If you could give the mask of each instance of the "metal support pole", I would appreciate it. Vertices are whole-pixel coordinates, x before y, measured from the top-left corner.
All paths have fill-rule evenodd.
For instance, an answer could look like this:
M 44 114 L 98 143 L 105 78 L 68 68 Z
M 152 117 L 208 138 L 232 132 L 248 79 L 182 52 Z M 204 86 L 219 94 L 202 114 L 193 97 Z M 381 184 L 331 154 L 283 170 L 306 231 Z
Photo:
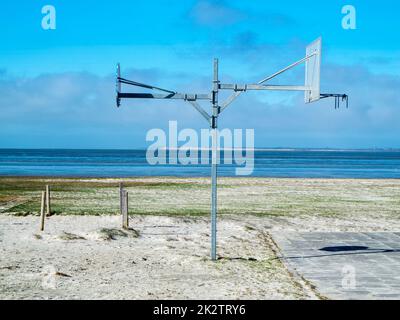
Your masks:
M 211 123 L 212 135 L 212 153 L 211 176 L 211 185 L 212 189 L 211 204 L 211 260 L 216 262 L 217 258 L 216 246 L 217 244 L 217 181 L 218 143 L 218 133 L 217 129 L 218 125 L 217 122 L 219 113 L 218 98 L 219 83 L 218 78 L 218 59 L 214 59 L 214 75 L 213 80 L 212 103 L 212 119 Z
M 218 117 L 220 113 L 226 109 L 237 98 L 244 92 L 249 90 L 298 91 L 303 91 L 308 92 L 313 91 L 314 84 L 302 86 L 263 85 L 265 83 L 292 68 L 311 59 L 313 56 L 318 61 L 321 55 L 320 42 L 320 38 L 307 47 L 307 56 L 283 69 L 260 81 L 256 84 L 220 84 L 218 74 L 218 59 L 214 59 L 212 94 L 186 94 L 160 88 L 121 78 L 119 63 L 117 67 L 116 96 L 117 107 L 119 107 L 121 99 L 125 98 L 134 99 L 179 99 L 189 102 L 211 125 L 212 140 L 211 155 L 212 159 L 211 168 L 211 260 L 217 261 L 217 173 L 219 157 Z M 164 93 L 127 93 L 121 92 L 121 84 L 131 85 L 149 89 L 155 89 Z M 344 94 L 319 94 L 319 96 L 308 98 L 306 102 L 312 102 L 320 98 L 335 97 L 335 107 L 338 108 L 340 103 L 339 98 L 346 102 L 346 107 L 348 107 L 348 96 Z M 234 90 L 233 94 L 224 102 L 220 106 L 218 99 L 219 90 Z M 212 113 L 210 116 L 200 105 L 197 100 L 207 100 L 212 102 Z M 123 207 L 128 207 L 126 193 L 126 202 L 123 201 L 124 195 L 123 187 L 121 182 L 120 187 L 120 204 L 121 216 L 124 212 Z M 318 76 L 316 80 L 319 82 L 319 65 L 317 65 Z M 123 224 L 128 225 L 126 220 L 127 212 Z M 44 211 L 43 197 L 42 206 Z M 306 75 L 306 83 L 308 83 L 307 79 Z

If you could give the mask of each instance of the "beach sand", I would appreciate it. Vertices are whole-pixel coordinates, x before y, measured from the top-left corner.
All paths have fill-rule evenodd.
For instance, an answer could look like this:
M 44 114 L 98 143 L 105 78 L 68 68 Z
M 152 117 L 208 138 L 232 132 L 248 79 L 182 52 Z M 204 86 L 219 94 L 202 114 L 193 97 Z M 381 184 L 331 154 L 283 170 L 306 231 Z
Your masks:
M 129 192 L 130 206 L 130 227 L 135 230 L 121 232 L 121 218 L 118 214 L 118 179 L 56 179 L 0 178 L 0 299 L 324 299 L 309 283 L 289 272 L 277 256 L 277 249 L 270 234 L 278 232 L 301 231 L 400 231 L 400 180 L 257 179 L 222 178 L 219 190 L 218 251 L 219 261 L 209 261 L 209 180 L 201 178 L 139 178 L 123 180 Z M 38 232 L 39 220 L 40 192 L 45 184 L 50 184 L 52 191 L 52 207 L 55 214 L 46 219 L 45 232 Z

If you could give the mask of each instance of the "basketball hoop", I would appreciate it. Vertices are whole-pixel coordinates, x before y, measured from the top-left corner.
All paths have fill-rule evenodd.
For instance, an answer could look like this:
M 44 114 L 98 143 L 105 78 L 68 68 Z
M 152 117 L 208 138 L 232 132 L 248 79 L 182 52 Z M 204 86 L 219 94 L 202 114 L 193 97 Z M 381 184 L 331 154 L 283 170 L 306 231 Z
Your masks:
M 335 109 L 339 108 L 341 100 L 345 102 L 348 108 L 348 96 L 345 94 L 320 94 L 322 39 L 319 38 L 307 46 L 305 57 L 278 71 L 255 84 L 234 84 L 220 83 L 218 75 L 218 60 L 214 58 L 212 89 L 211 93 L 181 93 L 142 83 L 126 79 L 121 77 L 120 65 L 117 63 L 116 82 L 116 105 L 119 107 L 123 98 L 144 99 L 178 99 L 186 101 L 192 105 L 206 120 L 212 129 L 212 157 L 211 178 L 212 182 L 211 203 L 211 258 L 213 261 L 217 260 L 216 244 L 217 240 L 217 163 L 213 159 L 217 159 L 218 141 L 216 138 L 217 134 L 218 120 L 219 115 L 236 99 L 243 93 L 247 91 L 254 90 L 289 91 L 297 91 L 304 92 L 304 97 L 305 103 L 312 103 L 327 98 L 335 98 Z M 304 85 L 272 85 L 266 83 L 283 73 L 301 64 L 305 64 L 305 78 Z M 153 91 L 149 93 L 129 93 L 121 91 L 121 84 L 149 89 Z M 226 99 L 223 103 L 219 104 L 218 95 L 220 90 L 229 90 L 233 91 L 232 95 Z M 197 102 L 201 100 L 205 100 L 211 103 L 211 115 L 207 113 L 203 107 Z M 154 90 L 159 92 L 154 93 Z

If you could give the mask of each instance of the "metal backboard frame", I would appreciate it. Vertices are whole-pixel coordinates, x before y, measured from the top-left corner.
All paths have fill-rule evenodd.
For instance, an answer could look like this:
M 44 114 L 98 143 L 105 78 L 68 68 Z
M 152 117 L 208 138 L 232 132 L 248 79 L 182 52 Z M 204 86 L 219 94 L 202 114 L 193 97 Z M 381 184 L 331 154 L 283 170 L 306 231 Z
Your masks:
M 151 99 L 178 99 L 186 101 L 200 113 L 210 126 L 212 131 L 212 141 L 211 182 L 211 258 L 213 261 L 217 260 L 217 189 L 218 129 L 218 117 L 223 111 L 243 93 L 250 90 L 291 91 L 305 91 L 306 103 L 314 102 L 323 98 L 335 97 L 335 109 L 340 103 L 340 99 L 345 100 L 348 105 L 348 96 L 345 94 L 320 94 L 321 39 L 321 37 L 307 47 L 305 57 L 254 84 L 237 84 L 221 83 L 219 79 L 219 66 L 218 59 L 214 59 L 213 72 L 212 88 L 210 93 L 181 93 L 121 78 L 120 65 L 117 65 L 116 101 L 118 107 L 122 98 Z M 305 85 L 271 85 L 266 83 L 283 73 L 303 63 L 306 63 L 306 68 Z M 125 93 L 121 91 L 121 84 L 131 85 L 161 92 L 162 93 Z M 229 90 L 233 92 L 226 100 L 221 103 L 219 101 L 219 90 Z M 199 103 L 200 100 L 208 101 L 211 105 L 211 110 L 210 115 Z
M 317 101 L 320 99 L 320 74 L 321 66 L 322 44 L 322 40 L 323 39 L 319 38 L 306 47 L 306 57 L 310 57 L 305 61 L 305 85 L 311 89 L 305 91 L 305 103 L 309 103 Z

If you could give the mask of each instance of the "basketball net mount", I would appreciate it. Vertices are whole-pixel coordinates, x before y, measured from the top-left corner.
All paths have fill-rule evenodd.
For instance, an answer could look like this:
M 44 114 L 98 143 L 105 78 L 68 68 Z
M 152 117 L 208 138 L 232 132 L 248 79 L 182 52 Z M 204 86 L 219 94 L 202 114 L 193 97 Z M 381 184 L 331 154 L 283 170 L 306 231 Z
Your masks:
M 254 84 L 231 84 L 221 83 L 219 79 L 218 64 L 218 59 L 214 59 L 212 89 L 210 93 L 181 93 L 171 90 L 126 79 L 121 76 L 120 64 L 117 64 L 116 81 L 116 106 L 120 107 L 122 99 L 161 99 L 183 100 L 189 103 L 203 116 L 210 126 L 212 130 L 211 189 L 211 258 L 213 261 L 217 260 L 217 182 L 218 118 L 221 113 L 244 92 L 257 90 L 268 91 L 297 91 L 304 92 L 304 101 L 308 104 L 322 99 L 331 98 L 335 98 L 335 109 L 339 108 L 342 100 L 348 108 L 348 96 L 345 94 L 328 94 L 320 93 L 320 75 L 322 44 L 322 39 L 319 38 L 307 46 L 305 57 L 278 71 Z M 301 64 L 305 64 L 305 81 L 304 85 L 273 85 L 269 84 L 270 81 L 281 74 Z M 122 92 L 122 84 L 152 90 L 152 92 L 146 93 Z M 218 97 L 221 90 L 228 90 L 233 92 L 224 102 L 219 103 Z M 209 114 L 198 102 L 203 100 L 211 103 L 211 113 Z

